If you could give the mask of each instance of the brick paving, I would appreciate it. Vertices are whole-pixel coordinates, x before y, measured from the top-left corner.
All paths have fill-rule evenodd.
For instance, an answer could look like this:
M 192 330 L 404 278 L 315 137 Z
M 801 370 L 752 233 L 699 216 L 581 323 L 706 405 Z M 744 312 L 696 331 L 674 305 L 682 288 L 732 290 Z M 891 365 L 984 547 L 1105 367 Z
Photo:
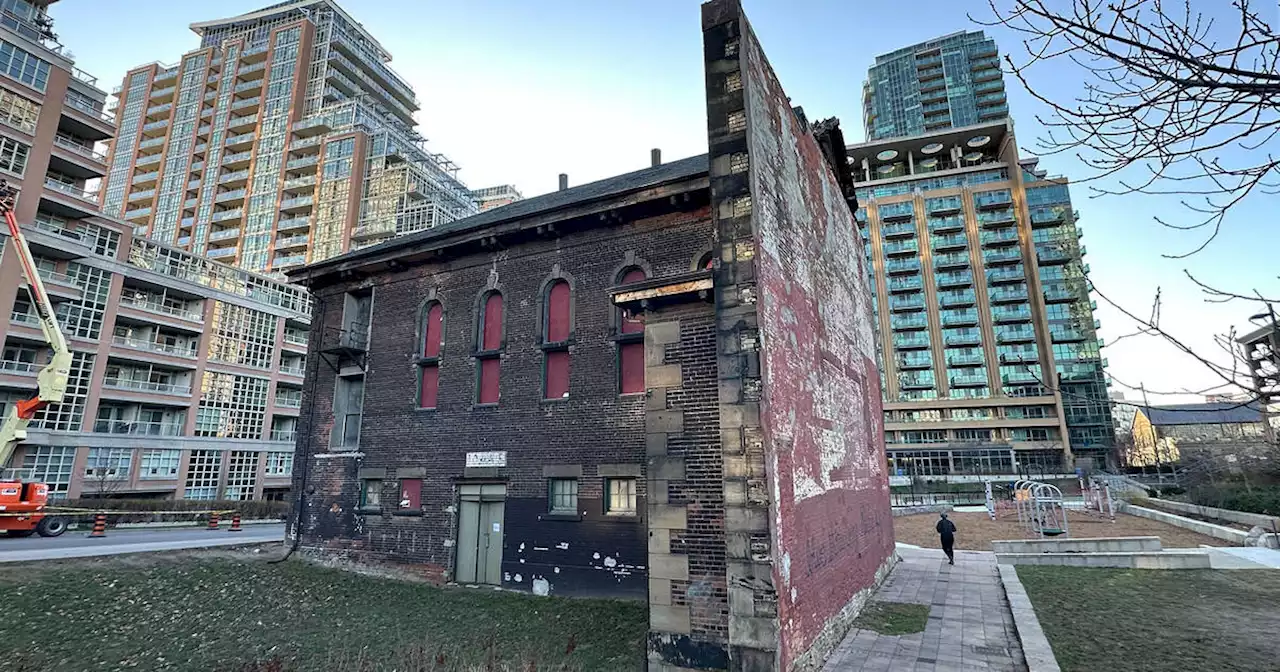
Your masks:
M 873 599 L 888 602 L 912 603 L 929 605 L 930 613 L 924 632 L 900 636 L 885 636 L 869 630 L 852 629 L 824 666 L 824 672 L 935 672 L 1026 671 L 1027 667 L 1014 625 L 1009 603 L 1006 598 L 992 553 L 956 551 L 956 565 L 950 567 L 940 550 L 899 547 L 901 561 Z

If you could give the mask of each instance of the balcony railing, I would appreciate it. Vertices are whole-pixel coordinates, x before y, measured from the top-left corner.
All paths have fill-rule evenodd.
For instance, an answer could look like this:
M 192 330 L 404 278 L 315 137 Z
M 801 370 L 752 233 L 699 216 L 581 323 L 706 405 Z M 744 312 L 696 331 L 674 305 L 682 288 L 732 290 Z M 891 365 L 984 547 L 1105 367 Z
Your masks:
M 99 162 L 105 162 L 106 158 L 105 154 L 96 151 L 90 146 L 83 145 L 72 138 L 58 133 L 55 137 L 55 145 L 64 148 L 81 155 Z
M 1022 257 L 1020 249 L 1011 247 L 984 250 L 983 257 L 985 263 L 1000 263 L 1020 261 Z
M 1024 271 L 1020 268 L 1006 268 L 987 271 L 987 278 L 988 282 L 1010 282 L 1024 279 Z
M 226 182 L 230 182 L 243 179 L 247 179 L 249 172 L 246 168 L 242 170 L 236 171 L 221 175 L 218 179 L 219 183 Z
M 923 313 L 912 313 L 904 315 L 894 316 L 891 320 L 891 327 L 895 330 L 907 330 L 924 328 L 928 326 L 927 319 Z
M 52 178 L 46 177 L 45 182 L 45 186 L 78 198 L 89 201 L 97 201 L 97 191 L 89 191 L 77 186 L 58 181 Z
M 1031 319 L 1031 313 L 1029 308 L 1023 306 L 1011 309 L 1000 307 L 994 307 L 991 312 L 994 320 L 1003 322 L 1008 321 L 1026 321 Z
M 973 195 L 973 199 L 975 207 L 980 208 L 1008 206 L 1012 204 L 1012 198 L 1010 194 L 1006 192 L 986 192 Z
M 39 318 L 34 314 L 27 312 L 12 311 L 10 321 L 16 323 L 25 324 L 33 326 L 39 326 Z
M 121 304 L 143 311 L 172 316 L 186 320 L 199 322 L 204 320 L 201 313 L 163 304 L 163 303 L 121 297 Z
M 275 398 L 275 405 L 279 407 L 290 408 L 300 408 L 301 406 L 302 397 L 301 393 L 293 394 L 280 394 L 278 393 Z
M 889 291 L 893 292 L 917 290 L 921 289 L 923 284 L 920 276 L 911 276 L 913 277 L 894 278 L 890 278 L 887 284 Z
M 286 343 L 307 346 L 308 337 L 307 333 L 292 329 L 285 329 L 284 339 Z
M 891 310 L 906 310 L 919 309 L 924 307 L 925 303 L 923 298 L 918 296 L 910 297 L 892 296 L 888 299 Z
M 280 366 L 280 372 L 287 375 L 298 376 L 300 377 L 305 375 L 305 367 L 301 366 Z
M 93 107 L 91 104 L 76 96 L 68 95 L 64 100 L 66 105 L 79 111 L 91 117 L 96 118 L 109 123 L 114 123 L 115 119 L 113 115 L 106 113 L 101 109 Z
M 318 161 L 318 154 L 290 160 L 286 163 L 286 169 L 297 169 L 315 165 Z
M 148 436 L 181 436 L 184 426 L 173 422 L 133 421 L 96 420 L 94 426 L 93 432 L 98 433 L 120 434 Z
M 182 396 L 191 395 L 191 387 L 187 385 L 179 385 L 108 377 L 103 380 L 104 387 L 127 390 L 132 390 Z
M 313 202 L 313 196 L 307 195 L 284 200 L 280 203 L 280 210 L 286 210 L 296 208 L 301 208 L 310 207 Z
M 958 374 L 950 376 L 950 385 L 959 387 L 964 386 L 982 386 L 987 384 L 988 380 L 986 374 Z
M 238 228 L 231 228 L 217 231 L 210 233 L 208 239 L 210 241 L 219 241 L 237 238 L 241 235 L 241 230 Z
M 1005 288 L 995 289 L 989 292 L 990 299 L 995 302 L 1025 301 L 1028 297 L 1026 286 L 1017 288 Z
M 976 301 L 976 294 L 970 291 L 954 291 L 950 292 L 939 292 L 939 299 L 940 306 L 973 305 Z
M 275 268 L 281 268 L 300 265 L 304 264 L 306 259 L 304 255 L 290 255 L 288 256 L 283 256 L 275 257 L 272 262 L 272 266 Z
M 242 208 L 237 207 L 232 209 L 216 213 L 212 216 L 211 221 L 216 222 L 226 221 L 235 219 L 239 219 L 242 215 Z
M 881 230 L 882 236 L 889 237 L 903 235 L 912 235 L 917 231 L 914 222 L 907 222 L 898 222 L 891 224 L 886 224 L 882 225 Z
M 962 233 L 958 234 L 942 235 L 933 235 L 932 244 L 935 249 L 942 249 L 962 247 L 967 246 L 967 236 Z
M 929 340 L 927 336 L 913 334 L 909 335 L 903 334 L 895 334 L 893 340 L 894 346 L 900 348 L 921 348 L 929 346 Z
M 237 249 L 233 245 L 232 247 L 209 249 L 206 253 L 207 258 L 217 259 L 236 255 Z
M 941 324 L 945 326 L 963 326 L 975 324 L 978 320 L 978 316 L 976 310 L 945 312 L 941 314 Z
M 43 268 L 38 268 L 38 274 L 44 282 L 68 286 L 78 287 L 79 286 L 76 280 L 67 274 L 61 273 Z
M 222 159 L 223 164 L 227 164 L 250 160 L 253 152 L 250 150 L 235 153 L 225 154 Z
M 885 265 L 888 272 L 893 273 L 897 272 L 920 271 L 920 263 L 918 259 L 913 258 L 911 259 L 892 259 L 887 261 Z
M 292 430 L 272 429 L 270 435 L 270 440 L 275 441 L 283 441 L 292 442 L 296 440 L 296 430 Z
M 970 262 L 970 258 L 968 252 L 957 252 L 953 253 L 945 253 L 934 255 L 934 263 L 935 267 L 961 266 L 967 266 Z
M 198 350 L 195 344 L 184 346 L 166 344 L 148 340 L 132 338 L 121 336 L 114 336 L 112 340 L 113 344 L 138 349 L 142 349 L 163 354 L 187 358 L 196 358 Z
M 884 243 L 882 247 L 885 254 L 890 254 L 913 253 L 918 251 L 918 244 L 916 240 L 906 240 L 902 241 L 888 241 Z
M 283 231 L 296 229 L 309 228 L 312 222 L 311 217 L 294 217 L 290 218 L 282 218 L 277 222 L 277 231 Z
M 985 357 L 981 354 L 948 354 L 945 359 L 948 365 L 962 366 L 977 365 L 985 364 Z
M 1004 228 L 995 230 L 983 231 L 981 235 L 981 241 L 983 245 L 987 245 L 1018 241 L 1019 235 L 1016 229 L 1010 228 Z

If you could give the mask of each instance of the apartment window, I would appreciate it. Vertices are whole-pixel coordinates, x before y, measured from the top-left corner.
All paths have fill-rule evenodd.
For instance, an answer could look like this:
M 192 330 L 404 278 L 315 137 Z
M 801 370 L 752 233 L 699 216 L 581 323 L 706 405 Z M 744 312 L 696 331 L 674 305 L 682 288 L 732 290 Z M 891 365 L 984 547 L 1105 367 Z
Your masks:
M 34 135 L 41 107 L 36 103 L 9 90 L 0 89 L 0 122 L 8 125 L 16 129 Z
M 294 456 L 293 452 L 268 452 L 267 456 L 264 474 L 270 476 L 291 476 Z
M 0 71 L 12 78 L 42 92 L 46 89 L 50 67 L 49 63 L 22 49 L 6 41 L 0 41 Z
M 227 477 L 227 481 L 224 492 L 224 499 L 244 501 L 252 499 L 256 484 L 258 453 L 249 451 L 232 451 L 229 456 L 229 463 Z
M 222 451 L 212 450 L 193 450 L 190 457 L 183 495 L 185 499 L 204 500 L 213 500 L 217 498 L 222 460 Z
M 400 482 L 400 493 L 399 508 L 402 510 L 410 510 L 417 511 L 421 509 L 421 489 L 422 483 L 421 479 L 402 479 Z
M 550 479 L 548 486 L 548 494 L 549 512 L 555 514 L 574 515 L 578 514 L 578 479 Z
M 49 498 L 54 499 L 62 499 L 66 497 L 72 477 L 76 448 L 72 447 L 26 446 L 22 468 L 30 472 L 32 480 L 47 483 L 49 490 Z
M 501 352 L 503 341 L 503 296 L 495 291 L 487 294 L 484 299 L 477 327 L 477 402 L 481 404 L 495 404 L 499 402 L 500 388 Z
M 988 429 L 964 429 L 955 431 L 955 440 L 962 442 L 975 442 L 990 441 L 992 438 L 992 432 Z
M 618 366 L 619 392 L 626 395 L 645 392 L 643 339 L 644 327 L 642 316 L 630 312 L 619 307 Z M 628 284 L 646 279 L 646 273 L 637 267 L 623 271 L 619 279 L 619 284 Z
M 170 479 L 177 478 L 182 451 L 174 449 L 160 449 L 158 450 L 144 450 L 141 456 L 139 472 L 139 477 L 143 479 Z
M 636 515 L 636 488 L 637 480 L 633 478 L 615 478 L 606 480 L 606 513 L 614 515 Z
M 330 442 L 332 448 L 356 448 L 359 444 L 359 439 L 363 402 L 364 375 L 337 377 L 334 400 L 334 410 L 335 422 Z
M 558 399 L 567 398 L 569 394 L 569 384 L 570 362 L 569 350 L 572 322 L 571 289 L 567 281 L 557 280 L 549 285 L 544 297 L 543 322 L 542 331 L 544 358 L 544 399 Z
M 196 436 L 209 437 L 251 439 L 259 439 L 266 416 L 266 407 L 269 379 L 205 370 L 201 382 L 201 396 L 199 401 L 195 431 Z M 277 389 L 277 405 L 280 405 L 281 391 Z M 170 378 L 166 375 L 161 380 L 168 384 Z
M 380 504 L 382 488 L 382 481 L 377 479 L 365 479 L 361 481 L 360 496 L 360 506 L 363 508 L 380 508 Z
M 436 408 L 438 398 L 439 360 L 442 345 L 443 309 L 441 302 L 431 301 L 422 313 L 421 326 L 422 343 L 419 359 L 419 375 L 420 379 L 418 404 L 419 408 L 430 409 Z
M 29 150 L 29 146 L 11 138 L 5 137 L 0 137 L 0 169 L 21 176 L 25 171 Z
M 128 477 L 132 460 L 132 450 L 115 448 L 90 448 L 84 472 L 85 477 L 101 479 L 120 479 Z

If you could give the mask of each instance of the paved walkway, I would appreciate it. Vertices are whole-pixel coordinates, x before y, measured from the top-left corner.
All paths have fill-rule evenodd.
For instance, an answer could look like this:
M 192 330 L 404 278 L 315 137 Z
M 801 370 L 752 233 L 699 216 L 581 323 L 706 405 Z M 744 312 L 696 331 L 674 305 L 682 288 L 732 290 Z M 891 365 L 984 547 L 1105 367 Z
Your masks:
M 824 666 L 824 672 L 885 671 L 901 672 L 1023 671 L 1027 668 L 992 553 L 956 551 L 956 565 L 950 567 L 941 551 L 898 546 L 901 561 L 873 599 L 881 601 L 930 605 L 930 615 L 924 632 L 901 636 L 886 636 L 867 630 L 852 629 Z
M 245 526 L 242 532 L 230 533 L 225 525 L 221 531 L 208 531 L 204 529 L 124 530 L 108 529 L 106 538 L 96 539 L 87 537 L 87 531 L 69 531 L 60 537 L 46 538 L 35 536 L 23 538 L 0 538 L 0 563 L 73 558 L 146 552 L 151 552 L 277 542 L 284 541 L 284 527 L 282 523 Z

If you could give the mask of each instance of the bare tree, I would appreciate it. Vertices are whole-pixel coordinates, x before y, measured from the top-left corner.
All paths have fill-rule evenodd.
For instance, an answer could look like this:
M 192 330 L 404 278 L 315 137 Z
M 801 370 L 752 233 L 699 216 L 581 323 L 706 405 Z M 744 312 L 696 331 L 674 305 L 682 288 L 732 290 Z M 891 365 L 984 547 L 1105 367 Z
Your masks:
M 1046 129 L 1036 148 L 1041 154 L 1073 152 L 1093 170 L 1094 194 L 1152 194 L 1180 196 L 1193 218 L 1183 223 L 1156 219 L 1172 229 L 1206 231 L 1196 249 L 1170 258 L 1184 258 L 1204 248 L 1217 234 L 1230 210 L 1253 195 L 1275 195 L 1280 181 L 1280 155 L 1275 144 L 1280 122 L 1280 39 L 1250 0 L 1008 0 L 988 0 L 994 18 L 972 19 L 983 25 L 1007 27 L 1023 37 L 1023 52 L 1004 56 L 1010 71 L 1051 112 L 1039 121 Z M 1033 70 L 1051 62 L 1079 69 L 1085 85 L 1080 93 L 1068 99 L 1051 95 Z M 1098 179 L 1112 177 L 1118 186 L 1097 186 Z M 1275 10 L 1274 1 L 1262 0 L 1261 5 Z

